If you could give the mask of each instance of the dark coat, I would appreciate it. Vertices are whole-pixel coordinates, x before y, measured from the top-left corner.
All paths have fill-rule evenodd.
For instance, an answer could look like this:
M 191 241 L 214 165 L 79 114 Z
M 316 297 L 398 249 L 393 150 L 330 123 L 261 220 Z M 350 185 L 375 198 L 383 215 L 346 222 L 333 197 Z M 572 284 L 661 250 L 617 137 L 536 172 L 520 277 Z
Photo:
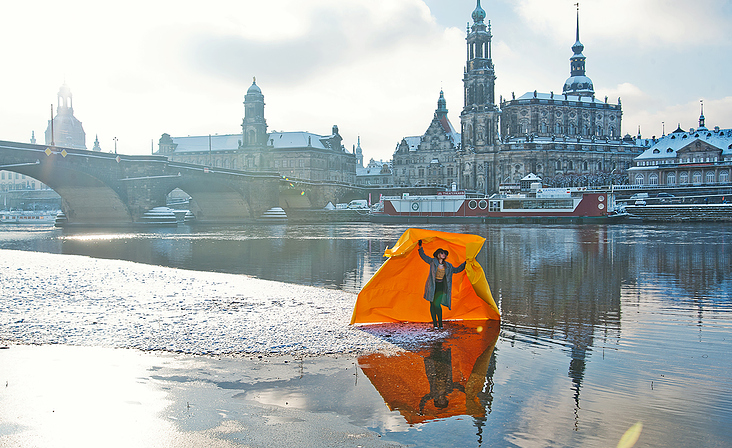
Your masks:
M 424 261 L 430 265 L 430 269 L 428 277 L 425 284 L 424 297 L 428 301 L 432 302 L 434 298 L 437 268 L 439 264 L 439 260 L 435 257 L 430 257 L 426 255 L 421 245 L 418 250 L 420 256 Z M 441 303 L 451 309 L 452 275 L 463 271 L 465 267 L 465 261 L 456 267 L 444 260 L 445 273 L 444 282 L 444 289 L 445 297 Z

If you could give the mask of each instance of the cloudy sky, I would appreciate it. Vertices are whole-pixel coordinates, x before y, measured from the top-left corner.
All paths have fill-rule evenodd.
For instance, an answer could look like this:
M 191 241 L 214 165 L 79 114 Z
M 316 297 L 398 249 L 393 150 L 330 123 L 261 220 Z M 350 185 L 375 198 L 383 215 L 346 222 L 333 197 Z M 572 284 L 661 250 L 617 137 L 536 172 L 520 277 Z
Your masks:
M 90 149 L 97 134 L 104 151 L 112 151 L 115 136 L 119 153 L 149 154 L 163 132 L 176 136 L 238 133 L 243 116 L 243 98 L 254 76 L 265 96 L 268 130 L 306 131 L 327 135 L 336 123 L 349 151 L 360 135 L 365 158 L 388 159 L 403 136 L 422 135 L 431 121 L 441 89 L 445 92 L 450 120 L 458 130 L 462 98 L 462 76 L 466 58 L 465 29 L 476 0 L 214 0 L 206 2 L 156 0 L 116 2 L 74 0 L 62 1 L 30 1 L 2 2 L 0 28 L 3 98 L 0 110 L 0 140 L 29 141 L 33 130 L 40 144 L 59 88 L 65 81 L 72 91 L 75 116 L 83 123 Z M 580 2 L 580 36 L 585 48 L 587 74 L 593 81 L 598 99 L 623 100 L 623 133 L 636 134 L 639 126 L 644 138 L 670 131 L 696 126 L 702 98 L 708 127 L 732 128 L 732 27 L 732 3 L 727 0 L 586 0 Z M 493 59 L 497 72 L 496 97 L 533 91 L 559 93 L 568 74 L 575 34 L 575 0 L 481 0 L 493 30 Z

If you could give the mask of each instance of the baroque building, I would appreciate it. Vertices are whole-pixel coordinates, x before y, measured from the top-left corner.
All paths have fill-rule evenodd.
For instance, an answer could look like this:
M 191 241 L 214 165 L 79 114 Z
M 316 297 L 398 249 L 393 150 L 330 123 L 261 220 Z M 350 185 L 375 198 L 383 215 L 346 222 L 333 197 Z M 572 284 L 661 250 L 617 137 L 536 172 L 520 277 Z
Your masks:
M 597 184 L 619 183 L 625 180 L 627 169 L 632 166 L 633 160 L 643 149 L 640 139 L 636 141 L 628 135 L 621 137 L 622 108 L 620 98 L 616 104 L 596 99 L 592 80 L 586 75 L 584 49 L 579 37 L 579 12 L 577 12 L 576 41 L 572 47 L 573 54 L 570 60 L 570 76 L 564 83 L 562 94 L 530 92 L 518 97 L 500 101 L 502 114 L 501 121 L 502 145 L 497 159 L 497 184 L 493 184 L 491 190 L 495 191 L 500 183 L 518 183 L 520 179 L 530 173 L 534 173 L 543 179 L 545 184 L 559 186 Z
M 458 180 L 459 163 L 457 157 L 457 151 L 460 146 L 460 134 L 455 131 L 447 116 L 448 112 L 443 91 L 441 91 L 432 121 L 425 133 L 421 136 L 405 137 L 397 146 L 393 155 L 393 181 L 396 186 L 449 186 Z
M 45 144 L 68 148 L 82 149 L 86 149 L 85 138 L 85 133 L 81 122 L 74 116 L 73 111 L 72 95 L 69 87 L 64 83 L 60 88 L 57 96 L 58 102 L 56 112 L 56 116 L 49 120 L 47 128 L 45 132 Z
M 732 171 L 732 129 L 721 129 L 717 127 L 710 131 L 706 126 L 702 108 L 697 129 L 692 128 L 687 132 L 683 131 L 679 125 L 675 131 L 658 139 L 655 143 L 635 158 L 635 165 L 627 171 L 629 184 L 657 187 L 696 186 L 710 186 L 722 184 L 729 184 Z
M 244 104 L 244 116 L 241 127 L 243 131 L 239 134 L 178 137 L 172 137 L 168 134 L 163 134 L 159 141 L 158 154 L 168 156 L 171 160 L 222 168 L 252 171 L 276 171 L 285 177 L 303 180 L 325 181 L 356 184 L 357 156 L 345 149 L 337 126 L 333 126 L 330 134 L 322 135 L 306 132 L 267 131 L 267 125 L 264 113 L 264 97 L 255 79 L 246 94 Z
M 457 134 L 435 125 L 438 116 L 448 113 L 439 106 L 427 133 L 420 137 L 405 137 L 393 153 L 394 185 L 434 185 L 451 187 L 454 181 L 458 189 L 489 193 L 498 192 L 502 184 L 519 184 L 520 180 L 531 173 L 537 174 L 546 184 L 558 186 L 623 183 L 635 157 L 644 149 L 645 141 L 621 134 L 622 110 L 620 99 L 614 104 L 596 99 L 593 82 L 586 74 L 586 62 L 579 36 L 579 10 L 577 14 L 576 40 L 572 47 L 573 54 L 570 60 L 570 77 L 565 81 L 561 94 L 530 92 L 518 98 L 513 95 L 509 101 L 501 98 L 497 107 L 495 96 L 496 75 L 491 52 L 492 35 L 490 22 L 485 23 L 486 13 L 478 0 L 472 15 L 473 24 L 466 31 L 467 52 L 463 78 L 464 106 L 461 112 L 461 133 Z M 438 146 L 425 144 L 430 139 L 442 135 L 453 144 Z

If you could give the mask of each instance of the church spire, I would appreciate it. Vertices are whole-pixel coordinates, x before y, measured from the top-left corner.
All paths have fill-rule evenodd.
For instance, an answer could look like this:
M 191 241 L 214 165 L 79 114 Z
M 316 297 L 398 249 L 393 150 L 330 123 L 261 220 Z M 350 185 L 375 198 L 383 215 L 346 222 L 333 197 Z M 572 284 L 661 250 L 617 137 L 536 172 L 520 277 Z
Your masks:
M 440 118 L 446 116 L 448 112 L 448 110 L 446 106 L 446 101 L 444 97 L 444 93 L 441 89 L 439 98 L 437 104 L 438 106 L 436 111 L 436 115 Z
M 707 129 L 705 125 L 705 119 L 703 111 L 703 100 L 700 100 L 701 113 L 700 113 L 698 129 Z
M 583 54 L 584 46 L 580 41 L 579 30 L 579 3 L 576 3 L 577 12 L 576 31 L 576 40 L 572 47 L 573 55 L 570 59 L 570 77 L 566 81 L 563 88 L 564 95 L 574 95 L 584 97 L 589 97 L 594 96 L 594 88 L 591 79 L 586 76 L 585 65 L 586 58 Z

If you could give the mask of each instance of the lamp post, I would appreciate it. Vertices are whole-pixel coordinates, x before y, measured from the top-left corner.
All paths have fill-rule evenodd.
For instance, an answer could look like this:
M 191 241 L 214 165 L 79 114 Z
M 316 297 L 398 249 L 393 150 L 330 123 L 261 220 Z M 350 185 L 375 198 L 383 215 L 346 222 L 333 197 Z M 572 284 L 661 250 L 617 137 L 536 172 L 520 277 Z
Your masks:
M 114 153 L 117 154 L 117 144 L 118 138 L 116 137 L 113 138 L 114 144 Z

